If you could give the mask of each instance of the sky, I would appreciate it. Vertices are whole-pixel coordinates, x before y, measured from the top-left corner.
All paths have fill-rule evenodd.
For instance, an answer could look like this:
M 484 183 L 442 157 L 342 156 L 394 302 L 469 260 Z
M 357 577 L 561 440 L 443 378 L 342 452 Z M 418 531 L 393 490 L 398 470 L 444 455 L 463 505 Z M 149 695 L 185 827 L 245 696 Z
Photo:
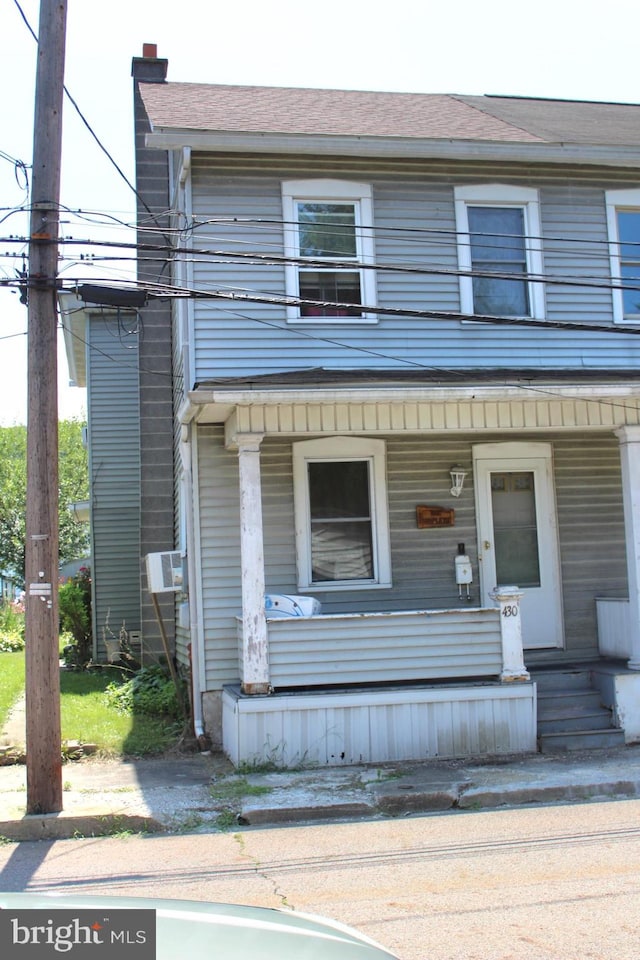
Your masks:
M 432 3 L 427 0 L 396 0 L 391 4 L 374 4 L 367 0 L 328 0 L 310 5 L 297 0 L 251 0 L 222 4 L 204 0 L 107 0 L 68 0 L 65 83 L 83 116 L 131 183 L 134 178 L 131 58 L 141 55 L 143 43 L 157 43 L 158 55 L 169 60 L 168 80 L 176 81 L 435 93 L 494 94 L 640 103 L 637 44 L 640 8 L 635 0 L 538 0 L 534 5 L 507 0 L 457 0 L 456 4 Z M 0 0 L 2 28 L 0 38 L 0 278 L 14 277 L 27 246 L 9 239 L 28 236 L 26 179 L 4 156 L 31 163 L 37 46 L 22 17 L 38 32 L 40 0 Z M 61 235 L 94 241 L 130 239 L 125 229 L 110 218 L 130 223 L 134 215 L 134 196 L 66 98 L 64 108 L 61 204 L 77 213 L 62 216 Z M 16 293 L 0 286 L 0 426 L 26 422 L 27 312 Z M 132 276 L 131 264 L 63 261 L 61 277 L 99 281 Z M 85 417 L 85 391 L 70 385 L 61 337 L 58 354 L 60 418 Z

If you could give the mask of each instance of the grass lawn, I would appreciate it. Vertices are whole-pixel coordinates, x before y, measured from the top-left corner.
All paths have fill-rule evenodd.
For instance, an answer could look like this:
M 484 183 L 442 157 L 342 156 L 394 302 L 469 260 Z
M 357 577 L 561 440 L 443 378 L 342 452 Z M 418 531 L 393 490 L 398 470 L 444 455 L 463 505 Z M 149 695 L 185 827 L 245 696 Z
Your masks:
M 13 653 L 0 653 L 0 729 L 4 726 L 9 711 L 24 689 L 25 668 L 23 651 Z
M 180 727 L 165 717 L 121 713 L 104 701 L 103 692 L 113 677 L 112 671 L 96 672 L 77 672 L 61 670 L 60 676 L 61 698 L 61 740 L 95 744 L 101 754 L 115 756 L 140 756 L 161 753 L 176 743 L 181 731 Z M 11 707 L 24 689 L 24 653 L 0 653 L 0 727 L 2 726 Z
M 61 727 L 63 740 L 76 740 L 97 745 L 101 753 L 112 755 L 137 756 L 159 753 L 171 747 L 179 737 L 180 729 L 165 717 L 121 713 L 104 702 L 103 692 L 114 677 L 111 670 L 94 673 L 61 670 Z

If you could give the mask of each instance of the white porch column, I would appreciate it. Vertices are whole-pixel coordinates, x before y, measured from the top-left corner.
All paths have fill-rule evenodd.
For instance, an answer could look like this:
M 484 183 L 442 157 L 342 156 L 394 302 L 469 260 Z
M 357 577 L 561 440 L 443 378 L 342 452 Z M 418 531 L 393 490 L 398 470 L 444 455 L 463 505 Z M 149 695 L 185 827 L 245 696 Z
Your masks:
M 630 653 L 628 668 L 640 671 L 640 426 L 624 426 L 615 431 L 620 443 L 620 451 L 622 478 L 629 601 L 629 626 L 630 634 L 628 638 Z
M 489 594 L 500 606 L 500 625 L 501 629 L 503 666 L 500 678 L 502 682 L 523 681 L 528 681 L 530 677 L 524 663 L 520 609 L 520 601 L 523 595 L 522 591 L 516 586 L 498 586 Z
M 243 677 L 242 690 L 248 694 L 267 694 L 270 690 L 268 651 L 268 639 L 264 600 L 265 591 L 260 463 L 260 452 L 261 434 L 239 434 L 235 437 L 238 448 L 240 500 L 242 613 L 243 618 L 242 637 Z

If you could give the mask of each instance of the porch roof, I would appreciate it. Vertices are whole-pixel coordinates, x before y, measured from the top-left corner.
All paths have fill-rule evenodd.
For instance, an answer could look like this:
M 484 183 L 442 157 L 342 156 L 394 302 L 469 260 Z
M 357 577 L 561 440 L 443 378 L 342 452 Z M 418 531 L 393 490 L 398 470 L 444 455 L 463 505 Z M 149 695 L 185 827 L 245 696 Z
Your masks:
M 499 372 L 491 368 L 471 368 L 463 370 L 440 369 L 431 373 L 427 370 L 383 370 L 379 368 L 341 369 L 322 367 L 310 367 L 303 369 L 278 371 L 273 373 L 211 378 L 196 383 L 195 390 L 208 390 L 229 387 L 295 386 L 300 385 L 307 387 L 333 385 L 339 386 L 400 384 L 421 385 L 455 384 L 470 386 L 477 384 L 511 385 L 518 383 L 525 385 L 532 383 L 550 385 L 608 383 L 617 384 L 637 380 L 637 369 L 598 369 L 594 368 L 578 370 L 538 369 L 511 369 Z
M 376 435 L 447 432 L 582 430 L 614 430 L 625 425 L 640 425 L 640 394 L 636 379 L 629 374 L 584 375 L 514 378 L 501 380 L 463 379 L 401 379 L 359 380 L 346 372 L 344 381 L 335 379 L 332 372 L 324 382 L 315 371 L 311 380 L 291 378 L 231 380 L 201 384 L 189 394 L 178 415 L 181 423 L 224 423 L 229 447 L 235 447 L 239 434 L 298 436 L 332 433 Z

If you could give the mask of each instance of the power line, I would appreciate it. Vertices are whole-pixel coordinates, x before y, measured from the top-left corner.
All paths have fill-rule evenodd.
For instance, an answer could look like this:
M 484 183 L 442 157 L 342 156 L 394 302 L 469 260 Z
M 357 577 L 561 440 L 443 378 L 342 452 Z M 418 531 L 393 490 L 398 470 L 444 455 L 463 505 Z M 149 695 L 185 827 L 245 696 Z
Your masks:
M 205 291 L 186 288 L 163 287 L 153 293 L 156 298 L 177 298 L 225 300 L 282 306 L 305 307 L 319 307 L 323 309 L 336 309 L 351 311 L 352 320 L 354 310 L 366 314 L 412 317 L 423 319 L 464 321 L 470 323 L 508 325 L 547 329 L 553 329 L 640 335 L 640 326 L 635 327 L 566 321 L 540 320 L 533 318 L 514 317 L 497 315 L 474 315 L 448 311 L 424 310 L 401 307 L 387 307 L 379 305 L 354 304 L 346 302 L 314 300 L 292 297 L 263 294 L 241 293 L 221 290 Z M 317 321 L 322 322 L 322 317 Z
M 266 326 L 318 342 L 340 347 L 349 352 L 356 352 L 399 363 L 406 363 L 426 372 L 457 377 L 461 380 L 468 380 L 471 373 L 471 369 L 439 367 L 373 350 L 314 333 L 308 330 L 297 328 L 290 329 L 277 322 L 231 310 L 226 312 L 240 319 Z M 614 400 L 581 396 L 571 397 L 564 393 L 560 393 L 548 387 L 539 387 L 528 383 L 505 382 L 504 387 L 540 394 L 559 399 L 573 399 L 594 404 L 625 410 L 637 410 L 637 406 Z M 138 371 L 138 366 L 118 359 L 77 334 L 63 323 L 61 325 L 71 336 L 90 350 L 103 356 L 115 365 L 127 370 Z M 145 369 L 146 373 L 174 383 L 183 383 L 183 375 Z M 228 382 L 233 384 L 237 378 L 230 377 Z
M 153 219 L 154 215 L 146 202 L 136 188 L 130 181 L 115 159 L 93 129 L 66 85 L 63 86 L 64 93 L 89 133 L 119 175 L 135 196 L 139 202 Z M 31 34 L 34 40 L 38 43 L 38 37 L 32 28 L 18 0 L 13 0 L 27 28 Z
M 355 233 L 372 234 L 378 239 L 387 235 L 393 236 L 399 234 L 405 237 L 407 242 L 414 236 L 416 243 L 427 239 L 431 241 L 444 239 L 449 247 L 465 241 L 467 246 L 472 238 L 488 238 L 498 240 L 522 240 L 528 244 L 537 244 L 549 250 L 549 243 L 571 244 L 587 247 L 604 247 L 619 246 L 620 242 L 605 238 L 596 238 L 577 236 L 536 235 L 523 232 L 516 234 L 499 233 L 484 231 L 462 230 L 434 226 L 416 227 L 396 226 L 389 224 L 358 224 L 353 227 Z M 289 221 L 282 218 L 220 217 L 195 222 L 182 232 L 187 233 L 193 232 L 201 226 L 214 224 L 259 226 L 264 225 L 299 229 L 300 221 Z M 321 223 L 322 236 L 333 237 L 344 237 L 344 231 L 330 230 Z M 505 244 L 492 244 L 490 249 L 513 249 Z M 640 247 L 639 241 L 624 241 L 624 246 Z M 554 252 L 563 252 L 563 248 L 550 248 Z M 574 251 L 568 248 L 567 255 L 574 255 Z
M 19 337 L 27 337 L 27 330 L 21 332 L 13 334 L 0 336 L 0 341 L 18 338 Z
M 82 246 L 133 250 L 141 254 L 162 254 L 158 257 L 142 256 L 141 263 L 156 261 L 166 265 L 171 262 L 174 256 L 180 256 L 180 262 L 207 263 L 221 265 L 228 263 L 244 262 L 248 265 L 293 265 L 305 268 L 355 272 L 363 270 L 385 273 L 410 274 L 420 276 L 444 276 L 474 278 L 502 279 L 512 281 L 607 290 L 640 290 L 640 276 L 637 284 L 628 280 L 613 282 L 588 275 L 557 276 L 546 274 L 515 274 L 507 271 L 467 270 L 440 265 L 430 266 L 418 266 L 391 264 L 384 262 L 367 262 L 328 258 L 310 258 L 254 252 L 174 247 L 147 243 L 69 238 L 60 238 L 60 244 L 64 247 Z M 8 237 L 0 239 L 0 243 L 26 243 L 27 238 Z
M 388 235 L 399 235 L 406 246 L 428 241 L 429 246 L 445 246 L 452 251 L 461 246 L 468 246 L 474 237 L 510 240 L 516 238 L 528 244 L 536 243 L 544 254 L 552 253 L 569 257 L 576 257 L 575 247 L 591 248 L 590 259 L 600 258 L 609 263 L 611 250 L 620 247 L 640 249 L 640 240 L 619 241 L 608 238 L 595 238 L 579 236 L 512 234 L 460 231 L 455 229 L 430 226 L 420 227 L 398 227 L 390 225 L 361 225 L 356 228 L 357 232 L 372 234 L 378 240 Z M 151 215 L 153 224 L 147 227 L 142 221 L 128 221 L 104 211 L 85 210 L 60 204 L 58 209 L 85 221 L 98 225 L 106 225 L 102 221 L 107 220 L 130 231 L 157 233 L 159 228 L 153 222 L 158 218 L 167 218 L 187 215 L 175 209 L 169 208 Z M 162 232 L 164 237 L 192 235 L 200 226 L 213 224 L 261 227 L 265 225 L 282 227 L 297 226 L 297 221 L 288 221 L 278 218 L 213 218 L 181 228 L 163 227 Z M 208 235 L 203 238 L 208 242 L 221 242 L 246 246 L 256 241 L 237 237 Z M 490 248 L 499 251 L 513 250 L 509 245 L 495 243 Z M 273 242 L 261 245 L 282 248 L 282 237 L 277 237 Z M 323 227 L 322 236 L 341 236 L 338 232 L 334 234 Z M 26 206 L 15 210 L 29 211 L 30 207 Z M 551 244 L 562 244 L 558 248 Z
M 136 373 L 140 371 L 172 383 L 183 384 L 184 378 L 182 374 L 169 373 L 152 369 L 142 366 L 138 363 L 129 363 L 116 358 L 95 344 L 87 340 L 74 331 L 61 320 L 59 327 L 73 339 L 80 343 L 91 352 L 99 354 L 117 366 Z M 140 320 L 136 331 L 125 331 L 122 335 L 122 327 L 118 324 L 120 334 L 117 338 L 123 346 L 122 336 L 136 336 L 142 338 L 144 334 L 143 324 Z M 124 347 L 127 349 L 135 349 L 132 347 Z
M 15 158 L 0 149 L 0 158 L 1 158 L 13 165 L 15 178 L 19 188 L 28 193 L 29 187 L 29 181 L 28 170 L 30 165 L 28 165 L 23 161 Z M 20 183 L 19 174 L 22 175 L 24 182 Z

